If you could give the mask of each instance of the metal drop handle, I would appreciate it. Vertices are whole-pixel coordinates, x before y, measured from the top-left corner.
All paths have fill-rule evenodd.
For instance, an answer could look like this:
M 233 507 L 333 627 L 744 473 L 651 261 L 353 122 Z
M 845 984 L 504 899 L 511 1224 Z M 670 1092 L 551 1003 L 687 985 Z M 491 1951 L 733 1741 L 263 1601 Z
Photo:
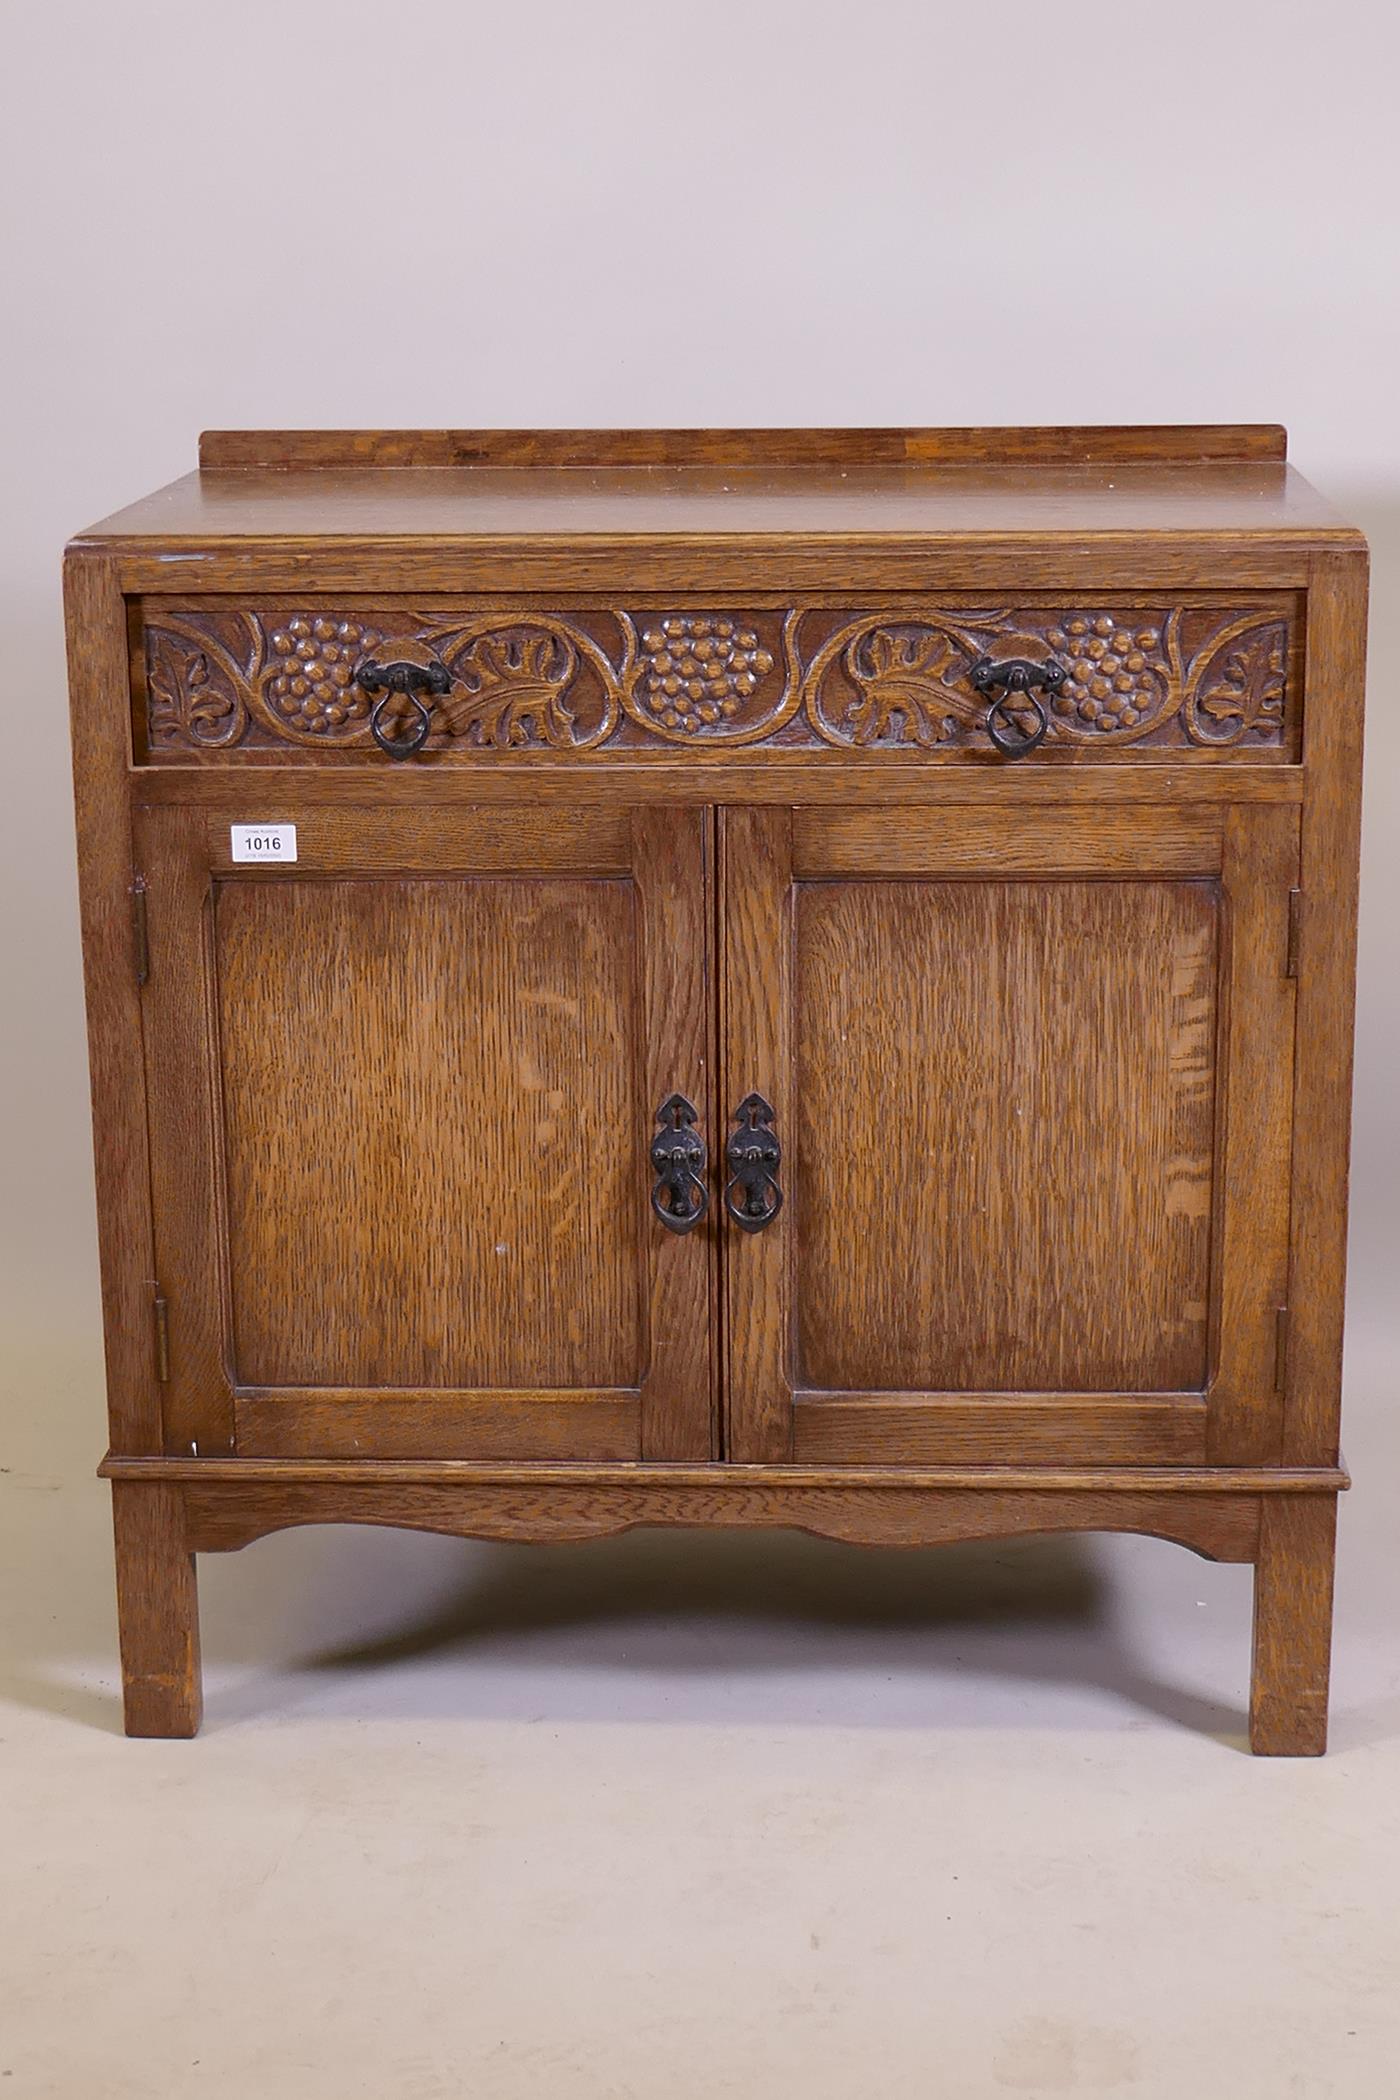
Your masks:
M 704 1139 L 696 1128 L 699 1113 L 687 1098 L 675 1092 L 657 1110 L 655 1120 L 660 1127 L 650 1146 L 650 1160 L 657 1177 L 651 1192 L 651 1208 L 664 1227 L 677 1234 L 689 1233 L 701 1221 L 709 1208 L 710 1194 L 704 1178 L 708 1160 Z
M 984 726 L 994 746 L 1004 756 L 1013 758 L 1025 755 L 1043 741 L 1049 726 L 1049 715 L 1039 693 L 1055 694 L 1069 678 L 1066 667 L 1052 659 L 1042 664 L 1021 657 L 997 662 L 984 655 L 975 661 L 968 672 L 969 683 L 980 693 L 993 695 Z M 1018 712 L 1029 708 L 1035 716 L 1035 726 L 1027 732 L 1018 722 L 1009 702 L 1012 694 L 1018 695 Z
M 733 1117 L 735 1126 L 726 1143 L 726 1159 L 731 1174 L 724 1191 L 725 1212 L 742 1231 L 753 1234 L 772 1222 L 781 1210 L 784 1198 L 777 1176 L 781 1161 L 781 1145 L 774 1126 L 775 1110 L 761 1094 L 751 1092 L 740 1104 Z
M 391 759 L 408 759 L 423 747 L 432 728 L 431 711 L 420 694 L 443 695 L 450 689 L 451 677 L 444 664 L 435 661 L 427 665 L 402 660 L 384 664 L 366 660 L 358 666 L 353 678 L 367 697 L 377 698 L 368 723 L 376 743 Z M 386 734 L 382 724 L 385 709 L 395 696 L 406 699 L 416 718 L 405 733 L 397 737 Z

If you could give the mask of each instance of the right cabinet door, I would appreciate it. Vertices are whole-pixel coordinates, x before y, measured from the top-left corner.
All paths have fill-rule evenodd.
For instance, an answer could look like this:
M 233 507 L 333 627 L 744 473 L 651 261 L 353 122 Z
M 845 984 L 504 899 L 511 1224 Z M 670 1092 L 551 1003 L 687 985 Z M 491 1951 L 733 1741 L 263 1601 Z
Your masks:
M 1298 878 L 1298 815 L 1294 804 L 1218 801 L 1181 806 L 738 809 L 724 813 L 722 1071 L 731 1118 L 751 1094 L 766 1105 L 734 1122 L 730 1134 L 767 1134 L 782 1156 L 729 1183 L 726 1241 L 727 1457 L 826 1464 L 1262 1463 L 1280 1455 L 1280 1327 L 1287 1287 L 1294 1009 L 1289 952 L 1290 893 Z

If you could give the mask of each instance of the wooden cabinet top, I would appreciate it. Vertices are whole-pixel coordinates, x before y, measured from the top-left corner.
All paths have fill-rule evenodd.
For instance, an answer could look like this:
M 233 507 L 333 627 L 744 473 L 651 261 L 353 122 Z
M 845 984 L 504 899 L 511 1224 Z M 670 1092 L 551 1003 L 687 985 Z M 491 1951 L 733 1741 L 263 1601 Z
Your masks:
M 201 440 L 200 469 L 104 520 L 79 538 L 107 546 L 337 539 L 598 544 L 666 539 L 704 543 L 996 541 L 1010 537 L 1112 544 L 1117 539 L 1284 543 L 1293 548 L 1360 546 L 1361 539 L 1287 462 L 1284 432 L 1275 425 L 1011 430 L 492 432 L 214 432 Z

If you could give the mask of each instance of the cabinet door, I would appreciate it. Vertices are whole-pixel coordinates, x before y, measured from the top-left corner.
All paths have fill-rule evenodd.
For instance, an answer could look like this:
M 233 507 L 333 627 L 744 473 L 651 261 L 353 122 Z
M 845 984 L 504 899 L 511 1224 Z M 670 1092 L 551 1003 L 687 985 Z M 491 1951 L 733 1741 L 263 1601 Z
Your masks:
M 715 1443 L 711 1330 L 713 1233 L 668 1231 L 651 1213 L 649 1149 L 657 1106 L 675 1091 L 689 1097 L 709 1129 L 708 812 L 549 808 L 374 810 L 278 804 L 283 849 L 294 828 L 296 861 L 247 865 L 232 859 L 234 812 L 165 808 L 143 811 L 137 832 L 150 936 L 145 1014 L 159 1290 L 165 1295 L 167 1448 L 246 1455 L 619 1460 L 710 1457 Z
M 1294 988 L 1287 971 L 1290 889 L 1297 879 L 1297 809 L 1260 802 L 1244 805 L 733 811 L 723 816 L 723 1110 L 755 1091 L 773 1107 L 783 1204 L 767 1226 L 725 1234 L 729 1456 L 814 1463 L 1247 1462 L 1278 1457 L 1280 1312 L 1286 1297 Z

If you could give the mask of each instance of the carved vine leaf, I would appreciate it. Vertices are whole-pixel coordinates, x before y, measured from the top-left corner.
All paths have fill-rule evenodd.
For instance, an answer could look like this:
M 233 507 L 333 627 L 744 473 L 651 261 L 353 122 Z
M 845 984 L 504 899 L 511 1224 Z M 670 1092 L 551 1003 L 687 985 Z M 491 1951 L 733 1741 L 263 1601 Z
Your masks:
M 1274 624 L 1241 637 L 1222 653 L 1218 644 L 1191 698 L 1187 716 L 1188 731 L 1200 743 L 1233 744 L 1252 734 L 1270 743 L 1281 740 L 1286 683 L 1285 633 L 1280 625 Z
M 535 742 L 562 749 L 575 743 L 575 717 L 564 697 L 577 669 L 577 652 L 564 636 L 547 631 L 527 629 L 513 633 L 486 632 L 453 660 L 454 685 L 438 704 L 452 735 L 482 746 L 519 747 Z
M 947 633 L 930 628 L 900 629 L 881 627 L 856 637 L 845 650 L 844 668 L 857 693 L 842 713 L 841 726 L 853 744 L 866 745 L 912 741 L 927 748 L 954 740 L 961 726 L 959 706 L 948 690 L 949 673 L 966 668 L 963 654 Z
M 238 741 L 246 724 L 242 689 L 228 667 L 191 639 L 171 633 L 156 632 L 148 656 L 148 732 L 153 748 L 187 742 L 206 748 L 225 747 Z

